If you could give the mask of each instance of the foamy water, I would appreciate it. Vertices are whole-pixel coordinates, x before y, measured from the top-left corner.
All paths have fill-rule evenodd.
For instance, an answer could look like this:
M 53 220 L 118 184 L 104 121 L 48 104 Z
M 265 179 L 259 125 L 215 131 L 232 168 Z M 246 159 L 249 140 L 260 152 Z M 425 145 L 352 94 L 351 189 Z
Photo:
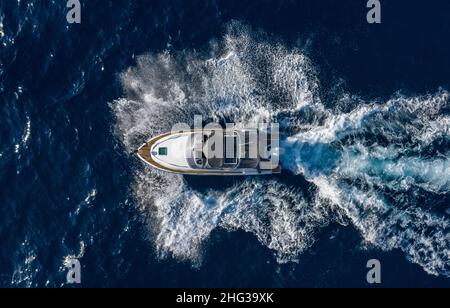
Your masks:
M 312 199 L 297 188 L 273 178 L 246 178 L 226 190 L 211 189 L 205 192 L 193 190 L 182 176 L 164 173 L 141 164 L 136 165 L 133 194 L 148 222 L 156 250 L 161 258 L 171 256 L 200 265 L 204 244 L 213 230 L 220 227 L 230 231 L 240 229 L 254 234 L 258 240 L 273 251 L 280 262 L 296 261 L 316 240 L 316 236 L 329 222 L 350 223 L 360 232 L 365 244 L 386 250 L 401 249 L 409 260 L 421 265 L 428 273 L 450 276 L 450 249 L 449 214 L 417 203 L 415 193 L 448 194 L 450 187 L 449 152 L 434 151 L 434 144 L 448 140 L 450 129 L 449 92 L 442 90 L 430 95 L 407 97 L 397 94 L 387 102 L 366 102 L 349 94 L 343 99 L 357 101 L 357 107 L 347 113 L 324 107 L 318 94 L 319 83 L 309 60 L 299 49 L 288 49 L 278 43 L 272 43 L 239 24 L 232 24 L 221 41 L 212 43 L 203 51 L 166 52 L 138 57 L 137 64 L 121 75 L 125 96 L 110 104 L 116 118 L 115 132 L 130 153 L 151 136 L 169 130 L 174 123 L 183 122 L 193 125 L 193 116 L 198 114 L 209 120 L 247 123 L 265 120 L 278 120 L 286 136 L 282 141 L 283 150 L 282 163 L 286 170 L 306 179 L 314 189 Z

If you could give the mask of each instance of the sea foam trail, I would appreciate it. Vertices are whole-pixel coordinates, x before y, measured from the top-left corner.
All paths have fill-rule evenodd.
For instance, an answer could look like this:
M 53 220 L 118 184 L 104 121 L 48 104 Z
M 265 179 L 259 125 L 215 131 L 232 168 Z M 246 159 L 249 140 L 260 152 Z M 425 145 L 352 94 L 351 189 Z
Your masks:
M 304 176 L 318 187 L 318 196 L 329 200 L 339 207 L 361 233 L 366 243 L 387 250 L 398 248 L 402 249 L 410 260 L 421 265 L 428 273 L 450 275 L 450 218 L 447 211 L 434 210 L 417 203 L 416 198 L 422 191 L 437 195 L 449 194 L 450 188 L 450 152 L 433 152 L 433 143 L 448 142 L 450 128 L 448 119 L 449 97 L 447 91 L 441 91 L 434 95 L 410 98 L 401 97 L 393 99 L 385 103 L 368 104 L 346 114 L 337 114 L 329 113 L 324 123 L 288 138 L 284 142 L 283 164 L 293 172 Z
M 438 152 L 436 144 L 446 144 L 449 136 L 449 94 L 443 90 L 429 96 L 407 97 L 398 94 L 387 102 L 369 103 L 348 95 L 341 100 L 354 100 L 356 107 L 345 113 L 338 108 L 325 108 L 318 96 L 318 83 L 309 60 L 297 49 L 288 49 L 239 24 L 231 24 L 222 41 L 213 41 L 205 51 L 151 54 L 138 57 L 136 65 L 121 75 L 125 96 L 112 103 L 111 107 L 116 117 L 115 132 L 130 153 L 151 136 L 169 130 L 174 123 L 183 122 L 193 125 L 193 115 L 200 114 L 207 120 L 248 123 L 265 120 L 277 120 L 281 126 L 283 137 L 283 166 L 309 182 L 311 187 L 302 189 L 275 178 L 243 178 L 230 188 L 199 191 L 192 188 L 182 176 L 164 173 L 140 164 L 136 166 L 133 188 L 135 198 L 148 222 L 157 253 L 162 258 L 169 256 L 201 264 L 203 245 L 213 230 L 220 227 L 226 230 L 242 230 L 253 233 L 260 242 L 274 251 L 279 262 L 297 261 L 302 252 L 310 247 L 323 227 L 334 221 L 345 225 L 351 222 L 360 232 L 365 243 L 383 249 L 401 248 L 407 257 L 431 273 L 449 276 L 449 211 L 443 213 L 418 204 L 412 195 L 424 193 L 444 195 L 449 193 L 449 153 Z

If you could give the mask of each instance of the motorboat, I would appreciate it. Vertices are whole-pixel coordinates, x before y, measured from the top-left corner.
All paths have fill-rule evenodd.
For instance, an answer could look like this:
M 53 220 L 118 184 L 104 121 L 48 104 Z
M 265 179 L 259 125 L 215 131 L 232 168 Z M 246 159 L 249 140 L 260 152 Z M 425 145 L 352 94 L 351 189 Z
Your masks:
M 279 161 L 279 145 L 278 134 L 272 133 L 270 129 L 249 128 L 251 129 L 234 129 L 230 130 L 214 129 L 207 129 L 171 132 L 159 135 L 152 138 L 139 147 L 137 154 L 142 161 L 157 169 L 169 172 L 190 175 L 258 175 L 277 174 L 281 172 Z

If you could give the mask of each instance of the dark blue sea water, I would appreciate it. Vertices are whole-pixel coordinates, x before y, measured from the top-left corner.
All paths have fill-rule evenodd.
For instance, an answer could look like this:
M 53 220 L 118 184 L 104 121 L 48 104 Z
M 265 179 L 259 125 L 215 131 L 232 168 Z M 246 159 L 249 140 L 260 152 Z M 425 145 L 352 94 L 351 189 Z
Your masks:
M 66 22 L 66 1 L 29 1 L 0 1 L 0 196 L 0 287 L 66 287 L 65 261 L 76 256 L 81 262 L 83 287 L 366 287 L 366 261 L 379 258 L 382 266 L 382 287 L 448 287 L 450 283 L 450 37 L 449 1 L 382 1 L 382 24 L 368 25 L 366 1 L 82 1 L 82 23 L 70 25 Z M 276 120 L 282 126 L 283 175 L 259 178 L 209 178 L 185 177 L 162 173 L 142 164 L 131 152 L 151 136 L 169 129 L 176 122 L 192 123 L 194 114 L 201 114 L 207 120 L 250 122 L 256 120 Z

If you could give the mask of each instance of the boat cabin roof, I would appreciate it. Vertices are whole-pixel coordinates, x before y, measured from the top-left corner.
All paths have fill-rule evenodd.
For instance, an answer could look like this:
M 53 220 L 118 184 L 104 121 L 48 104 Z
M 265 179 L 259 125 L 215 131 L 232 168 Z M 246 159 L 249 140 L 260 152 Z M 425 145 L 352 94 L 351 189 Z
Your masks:
M 235 169 L 236 168 L 257 168 L 259 161 L 257 154 L 257 142 L 253 144 L 250 141 L 250 133 L 247 131 L 240 132 L 236 131 L 217 136 L 215 131 L 205 131 L 207 132 L 193 134 L 190 148 L 192 152 L 191 159 L 189 159 L 189 165 L 194 168 L 220 169 L 225 168 Z M 217 147 L 221 146 L 216 144 L 217 138 L 222 139 L 222 151 Z M 214 155 L 218 152 L 222 155 Z

